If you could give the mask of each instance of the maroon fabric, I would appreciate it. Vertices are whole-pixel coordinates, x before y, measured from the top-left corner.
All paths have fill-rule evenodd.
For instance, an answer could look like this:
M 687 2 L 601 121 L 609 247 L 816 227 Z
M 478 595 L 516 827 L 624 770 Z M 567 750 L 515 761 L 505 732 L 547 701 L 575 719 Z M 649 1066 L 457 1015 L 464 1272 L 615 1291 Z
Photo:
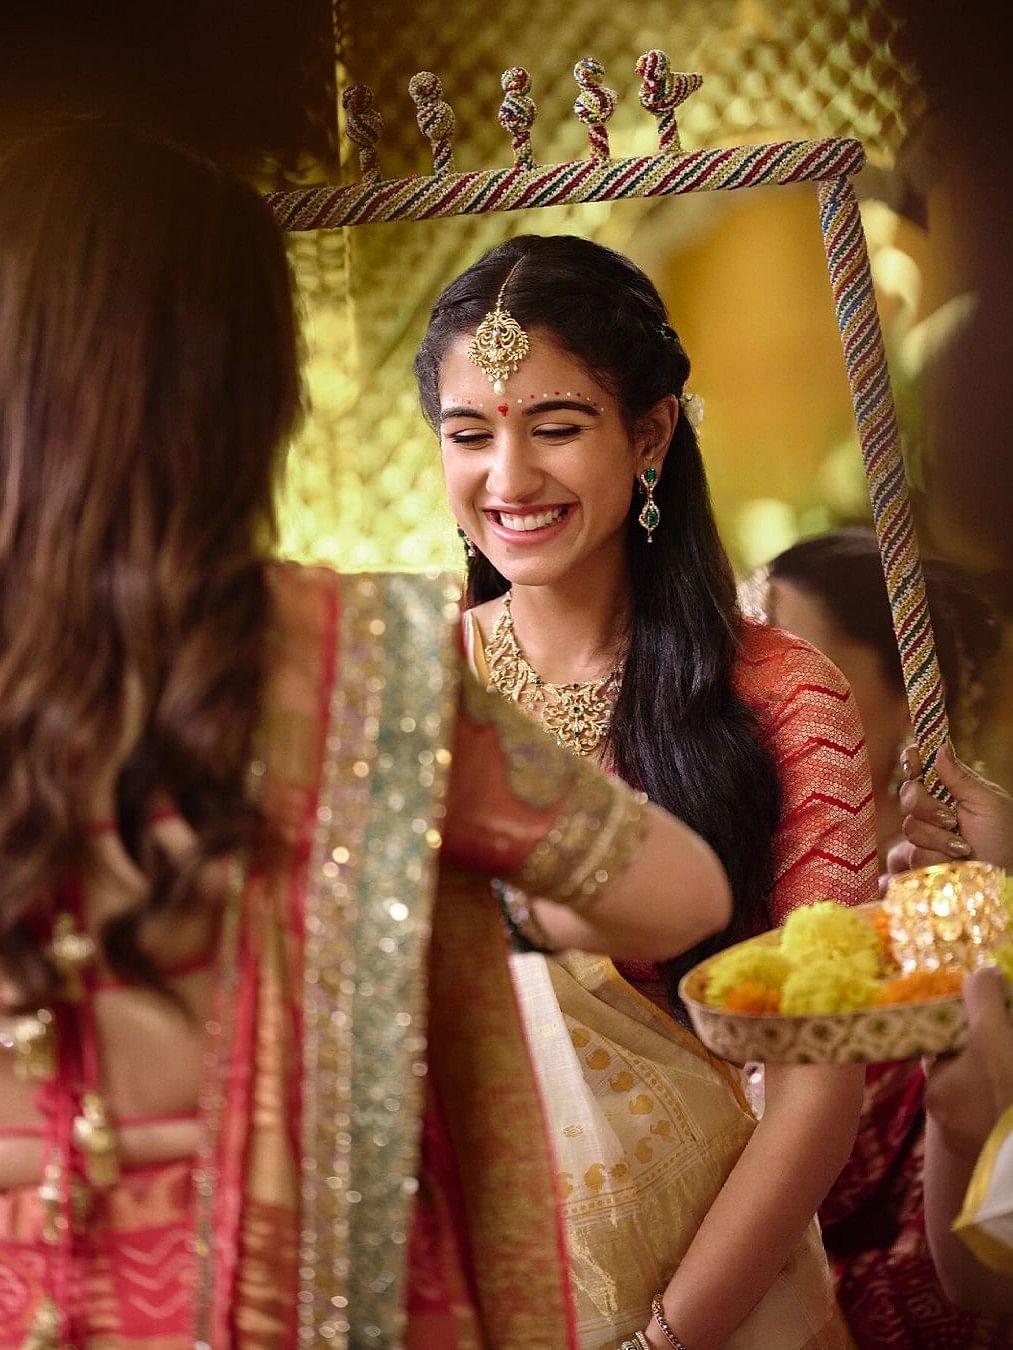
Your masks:
M 991 1320 L 955 1309 L 936 1277 L 925 1234 L 923 1209 L 924 1079 L 920 1066 L 907 1062 L 873 1065 L 867 1069 L 865 1095 L 858 1134 L 851 1158 L 819 1211 L 840 1305 L 858 1350 L 1009 1350 L 1013 1337 Z

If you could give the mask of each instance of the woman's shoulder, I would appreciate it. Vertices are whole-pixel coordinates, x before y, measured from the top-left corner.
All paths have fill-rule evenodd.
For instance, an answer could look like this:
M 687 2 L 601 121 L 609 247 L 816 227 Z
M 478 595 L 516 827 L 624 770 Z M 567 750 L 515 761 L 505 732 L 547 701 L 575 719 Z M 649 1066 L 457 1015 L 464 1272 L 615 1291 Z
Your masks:
M 417 590 L 430 589 L 444 593 L 451 589 L 458 593 L 447 574 L 380 572 L 341 572 L 331 566 L 320 563 L 307 564 L 291 559 L 277 559 L 270 562 L 267 569 L 268 584 L 278 603 L 296 604 L 325 596 L 376 596 L 393 588 Z
M 379 635 L 392 620 L 404 620 L 428 630 L 446 624 L 457 634 L 460 624 L 460 586 L 451 573 L 365 572 L 343 573 L 323 564 L 309 565 L 290 560 L 270 562 L 266 576 L 277 622 L 281 630 L 332 630 L 337 619 L 343 628 L 361 623 L 371 625 L 370 632 Z
M 322 564 L 306 564 L 293 559 L 275 559 L 268 563 L 267 570 L 268 582 L 274 592 L 285 595 L 296 595 L 338 589 L 342 581 L 342 575 L 332 567 Z
M 780 628 L 743 618 L 735 674 L 735 684 L 744 698 L 755 703 L 783 702 L 805 692 L 844 701 L 850 697 L 850 686 L 840 671 L 824 654 L 807 642 Z
M 268 587 L 277 619 L 283 628 L 310 626 L 319 627 L 338 603 L 342 581 L 341 575 L 333 569 L 322 565 L 305 565 L 290 559 L 270 562 L 266 574 Z

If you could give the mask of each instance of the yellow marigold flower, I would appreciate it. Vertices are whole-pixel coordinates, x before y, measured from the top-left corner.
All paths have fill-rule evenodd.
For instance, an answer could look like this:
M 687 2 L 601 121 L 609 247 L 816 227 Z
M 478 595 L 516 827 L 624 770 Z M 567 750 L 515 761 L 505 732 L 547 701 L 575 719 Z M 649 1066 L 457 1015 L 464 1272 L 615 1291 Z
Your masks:
M 861 953 L 856 957 L 818 960 L 795 968 L 782 987 L 781 1013 L 798 1015 L 821 1014 L 855 1011 L 869 1007 L 875 1002 L 878 991 L 877 982 L 867 974 L 866 953 Z
M 861 970 L 870 979 L 877 974 L 881 965 L 882 947 L 880 937 L 870 923 L 847 907 L 831 900 L 798 907 L 788 917 L 782 929 L 781 950 L 794 966 L 807 966 L 813 962 L 845 960 L 853 971 Z
M 706 993 L 707 1001 L 718 1006 L 724 1004 L 727 994 L 734 988 L 747 984 L 775 990 L 780 989 L 791 970 L 790 963 L 777 947 L 753 943 L 748 943 L 730 949 L 716 957 L 710 969 Z

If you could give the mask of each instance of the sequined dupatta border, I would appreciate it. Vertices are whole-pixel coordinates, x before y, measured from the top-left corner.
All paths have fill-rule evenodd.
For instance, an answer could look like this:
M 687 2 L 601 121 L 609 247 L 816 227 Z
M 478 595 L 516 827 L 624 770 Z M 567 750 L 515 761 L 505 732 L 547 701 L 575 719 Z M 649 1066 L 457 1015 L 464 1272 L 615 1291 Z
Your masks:
M 511 978 L 501 920 L 488 895 L 488 883 L 467 873 L 448 870 L 440 881 L 435 920 L 438 939 L 432 947 L 432 1044 L 444 1048 L 432 1068 L 463 1189 L 483 1346 L 488 1350 L 577 1350 L 576 1329 L 556 1171 L 525 1033 Z M 473 1344 L 460 1338 L 457 1350 Z
M 457 590 L 449 581 L 390 575 L 342 579 L 338 677 L 334 682 L 306 900 L 302 1134 L 303 1166 L 299 1309 L 300 1345 L 345 1350 L 359 1342 L 395 1349 L 402 1339 L 408 1230 L 415 1186 L 426 1042 L 427 958 L 440 838 L 439 821 L 449 762 L 459 664 L 456 650 Z

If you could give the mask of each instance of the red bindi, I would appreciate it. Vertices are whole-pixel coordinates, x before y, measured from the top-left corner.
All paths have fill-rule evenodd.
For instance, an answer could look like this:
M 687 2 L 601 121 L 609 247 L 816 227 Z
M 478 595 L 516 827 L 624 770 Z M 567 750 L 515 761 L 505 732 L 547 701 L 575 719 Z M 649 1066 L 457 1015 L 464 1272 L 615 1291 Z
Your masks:
M 507 414 L 509 409 L 507 403 L 497 405 L 497 410 L 504 418 Z

